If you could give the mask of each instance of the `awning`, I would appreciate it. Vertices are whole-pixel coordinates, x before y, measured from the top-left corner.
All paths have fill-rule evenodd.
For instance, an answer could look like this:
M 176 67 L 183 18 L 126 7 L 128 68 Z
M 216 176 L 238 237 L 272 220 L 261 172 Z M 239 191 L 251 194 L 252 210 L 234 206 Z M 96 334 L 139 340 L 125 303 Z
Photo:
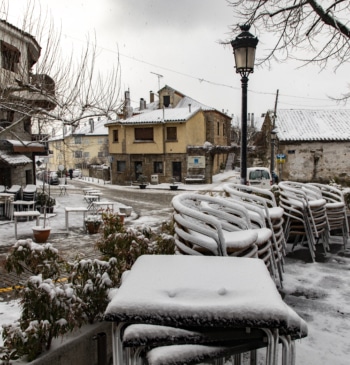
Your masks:
M 0 140 L 0 145 L 1 147 L 10 148 L 11 151 L 14 152 L 30 153 L 33 152 L 46 152 L 45 145 L 44 145 L 38 142 L 29 141 L 9 140 L 2 140 L 1 142 Z
M 26 156 L 21 154 L 13 154 L 5 152 L 0 150 L 0 162 L 4 162 L 8 164 L 9 165 L 15 166 L 24 165 L 31 163 L 32 163 L 32 160 Z

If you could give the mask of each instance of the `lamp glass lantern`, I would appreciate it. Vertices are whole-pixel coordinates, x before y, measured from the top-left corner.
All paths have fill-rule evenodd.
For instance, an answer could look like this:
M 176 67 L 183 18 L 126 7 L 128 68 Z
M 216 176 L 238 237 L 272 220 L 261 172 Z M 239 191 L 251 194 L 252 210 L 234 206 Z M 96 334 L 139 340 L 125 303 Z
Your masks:
M 242 77 L 243 76 L 247 76 L 254 71 L 255 55 L 256 51 L 256 47 L 258 43 L 258 38 L 253 35 L 249 32 L 250 26 L 246 24 L 241 26 L 240 27 L 242 31 L 235 39 L 230 42 L 233 48 L 235 60 L 236 73 L 240 73 Z
M 248 79 L 249 74 L 254 72 L 255 55 L 256 47 L 258 43 L 258 39 L 249 32 L 250 25 L 247 24 L 239 26 L 242 32 L 233 40 L 231 42 L 235 59 L 235 63 L 236 73 L 241 74 L 242 96 L 242 107 L 241 130 L 241 184 L 246 184 L 247 178 L 247 101 Z

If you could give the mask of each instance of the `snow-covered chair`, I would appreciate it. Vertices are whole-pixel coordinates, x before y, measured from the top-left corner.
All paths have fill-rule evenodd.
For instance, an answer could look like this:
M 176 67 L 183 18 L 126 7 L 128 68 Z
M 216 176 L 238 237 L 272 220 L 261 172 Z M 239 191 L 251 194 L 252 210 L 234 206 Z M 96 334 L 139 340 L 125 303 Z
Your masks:
M 11 187 L 6 189 L 6 192 L 9 193 L 13 194 L 14 198 L 14 200 L 20 199 L 21 195 L 21 186 L 19 185 L 12 185 Z
M 258 215 L 259 216 L 260 222 L 260 227 L 262 226 L 261 217 L 263 217 L 266 227 L 272 230 L 272 246 L 274 254 L 274 260 L 278 270 L 280 281 L 283 280 L 282 274 L 283 270 L 284 256 L 286 252 L 286 243 L 283 228 L 283 209 L 277 206 L 274 194 L 269 190 L 233 183 L 225 184 L 223 188 L 227 198 L 237 201 L 246 207 L 250 212 L 250 218 L 254 221 Z
M 285 181 L 279 183 L 280 199 L 280 205 L 284 210 L 284 214 L 286 218 L 285 227 L 285 234 L 287 241 L 291 236 L 295 237 L 293 248 L 298 243 L 299 237 L 306 237 L 312 261 L 315 261 L 316 244 L 321 240 L 325 253 L 329 248 L 329 226 L 326 211 L 326 200 L 317 192 L 306 184 Z
M 194 255 L 242 256 L 247 257 L 256 257 L 257 253 L 257 248 L 256 244 L 258 237 L 257 231 L 252 229 L 247 229 L 247 223 L 246 219 L 238 216 L 238 208 L 226 200 L 192 193 L 184 193 L 174 197 L 172 201 L 172 205 L 174 209 L 175 233 L 175 242 L 178 253 Z M 211 203 L 215 204 L 216 208 L 212 209 L 209 205 Z
M 37 186 L 33 184 L 28 184 L 23 188 L 22 193 L 22 199 L 25 201 L 32 201 L 36 200 L 36 198 Z
M 308 187 L 312 189 L 312 188 L 321 195 L 322 198 L 326 200 L 326 213 L 328 221 L 330 231 L 340 230 L 342 231 L 343 243 L 345 250 L 349 236 L 349 229 L 346 211 L 346 205 L 343 193 L 341 190 L 333 186 L 323 184 L 315 183 L 307 183 Z

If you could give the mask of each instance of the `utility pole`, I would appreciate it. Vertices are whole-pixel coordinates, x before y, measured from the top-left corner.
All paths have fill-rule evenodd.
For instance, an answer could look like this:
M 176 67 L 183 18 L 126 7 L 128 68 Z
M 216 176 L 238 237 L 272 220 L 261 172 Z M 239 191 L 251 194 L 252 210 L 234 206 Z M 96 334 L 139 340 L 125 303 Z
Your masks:
M 278 100 L 279 90 L 277 90 L 276 95 L 274 110 L 273 120 L 272 124 L 272 128 L 270 133 L 271 149 L 271 155 L 270 168 L 271 176 L 274 172 L 275 168 L 275 145 L 276 137 L 275 126 L 275 122 L 277 115 L 277 106 Z M 274 181 L 274 176 L 273 179 Z
M 160 80 L 163 76 L 163 75 L 153 72 L 149 72 L 157 76 L 158 78 L 158 90 L 160 90 Z

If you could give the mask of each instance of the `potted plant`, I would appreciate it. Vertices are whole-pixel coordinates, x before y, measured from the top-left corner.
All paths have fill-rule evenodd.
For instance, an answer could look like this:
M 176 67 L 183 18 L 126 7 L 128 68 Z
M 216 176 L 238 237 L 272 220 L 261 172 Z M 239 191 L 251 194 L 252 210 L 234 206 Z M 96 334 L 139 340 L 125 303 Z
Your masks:
M 90 234 L 97 234 L 102 224 L 102 219 L 101 215 L 97 214 L 93 214 L 95 215 L 89 215 L 86 217 L 84 222 L 86 229 L 89 233 Z
M 39 205 L 38 200 L 40 203 L 40 211 L 43 215 L 43 225 L 37 226 L 32 227 L 33 235 L 36 243 L 45 243 L 50 235 L 51 229 L 48 223 L 48 219 L 47 215 L 49 212 L 53 212 L 53 207 L 56 202 L 54 198 L 51 198 L 50 184 L 48 184 L 48 191 L 45 190 L 45 178 L 43 181 L 42 192 L 37 193 L 37 206 Z
M 142 189 L 145 189 L 147 185 L 147 177 L 144 175 L 140 175 L 138 178 L 139 187 Z
M 176 185 L 176 178 L 173 177 L 169 180 L 171 180 L 170 189 L 172 190 L 176 190 L 178 189 L 178 185 Z
M 41 191 L 43 192 L 38 192 L 36 196 L 36 208 L 40 213 L 44 214 L 46 210 L 46 213 L 53 213 L 53 210 L 56 203 L 55 199 L 50 196 L 46 191 Z

